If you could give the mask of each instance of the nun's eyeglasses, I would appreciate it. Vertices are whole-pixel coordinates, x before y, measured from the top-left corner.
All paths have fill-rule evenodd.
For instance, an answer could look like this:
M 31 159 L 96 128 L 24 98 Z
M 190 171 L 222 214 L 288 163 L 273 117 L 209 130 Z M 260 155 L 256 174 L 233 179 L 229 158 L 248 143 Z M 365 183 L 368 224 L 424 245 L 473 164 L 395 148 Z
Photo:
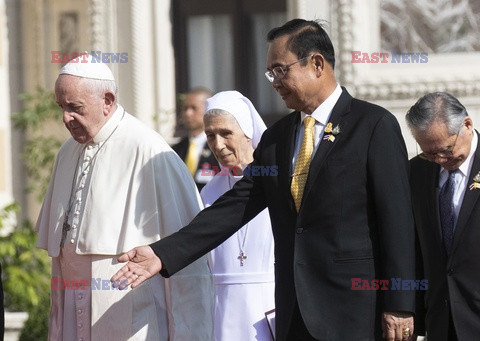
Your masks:
M 276 79 L 282 79 L 286 74 L 291 66 L 304 60 L 312 56 L 310 54 L 309 56 L 299 59 L 295 61 L 294 62 L 284 66 L 277 66 L 272 69 L 265 72 L 265 75 L 268 81 L 272 83 Z

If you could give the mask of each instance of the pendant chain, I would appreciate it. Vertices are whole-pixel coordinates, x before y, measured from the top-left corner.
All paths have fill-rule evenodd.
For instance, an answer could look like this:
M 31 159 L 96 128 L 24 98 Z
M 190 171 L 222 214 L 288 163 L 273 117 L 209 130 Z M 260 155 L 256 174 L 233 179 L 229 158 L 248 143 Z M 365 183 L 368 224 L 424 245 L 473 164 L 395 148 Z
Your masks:
M 244 227 L 245 234 L 243 235 L 243 239 L 241 242 L 241 237 L 240 235 L 241 229 L 236 232 L 237 240 L 239 251 L 239 255 L 237 258 L 240 262 L 240 266 L 244 266 L 245 260 L 247 257 L 245 250 L 245 245 L 247 237 L 248 231 L 248 222 Z M 229 189 L 232 189 L 233 186 L 231 182 L 231 178 L 234 174 L 228 174 Z
M 67 233 L 72 228 L 68 222 L 71 210 L 75 201 L 75 195 L 81 188 L 80 183 L 77 178 L 80 161 L 82 154 L 83 156 L 88 145 L 85 145 L 82 151 L 79 155 L 76 165 L 70 193 L 69 202 L 65 213 L 64 220 L 62 228 L 62 236 L 61 240 L 60 247 L 63 247 L 66 239 Z M 107 142 L 117 129 L 119 125 L 119 122 L 116 127 L 99 147 L 95 153 L 91 158 L 85 167 L 82 171 L 85 175 L 87 171 L 92 164 L 97 155 L 102 148 Z M 125 113 L 124 109 L 122 116 L 122 120 Z

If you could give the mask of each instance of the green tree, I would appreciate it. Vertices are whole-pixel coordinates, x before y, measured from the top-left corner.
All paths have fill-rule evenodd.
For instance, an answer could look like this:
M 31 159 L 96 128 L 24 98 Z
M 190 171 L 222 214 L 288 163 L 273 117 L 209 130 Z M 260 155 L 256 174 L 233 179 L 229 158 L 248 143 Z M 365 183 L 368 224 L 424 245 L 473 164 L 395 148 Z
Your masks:
M 10 311 L 28 311 L 29 317 L 20 336 L 21 341 L 38 340 L 46 340 L 48 333 L 48 318 L 50 302 L 50 260 L 46 252 L 36 247 L 37 235 L 29 221 L 18 223 L 8 235 L 0 236 L 0 257 L 2 264 L 2 280 L 4 288 L 6 309 Z M 29 178 L 29 184 L 27 189 L 33 193 L 38 201 L 43 200 L 49 181 L 55 157 L 61 144 L 60 139 L 53 134 L 51 128 L 47 135 L 47 125 L 56 123 L 61 115 L 61 110 L 55 102 L 54 93 L 38 88 L 35 92 L 22 94 L 21 98 L 25 108 L 20 112 L 12 115 L 12 121 L 14 126 L 26 135 L 21 156 Z M 0 230 L 5 227 L 5 223 L 12 214 L 18 214 L 20 207 L 16 204 L 12 204 L 0 209 Z
M 35 194 L 37 200 L 41 202 L 46 192 L 48 185 L 55 158 L 61 143 L 58 137 L 52 134 L 47 134 L 45 126 L 48 124 L 56 124 L 61 116 L 61 108 L 56 104 L 53 92 L 39 88 L 33 93 L 24 93 L 20 97 L 24 104 L 24 109 L 20 112 L 12 115 L 12 120 L 14 127 L 18 129 L 26 135 L 26 139 L 21 157 L 27 172 L 30 181 L 27 189 Z
M 22 331 L 20 338 L 23 341 L 46 340 L 48 333 L 48 321 L 50 293 L 50 260 L 46 252 L 35 247 L 37 237 L 29 221 L 16 225 L 11 232 L 4 236 L 0 236 L 0 258 L 2 262 L 2 281 L 4 289 L 5 308 L 10 311 L 25 311 L 29 313 L 29 317 Z M 5 222 L 10 220 L 11 215 L 19 212 L 19 205 L 14 203 L 6 206 L 0 210 L 0 231 L 6 227 Z
M 49 312 L 50 298 L 49 294 L 40 296 L 40 301 L 38 305 L 32 308 L 29 312 L 29 317 L 25 324 L 20 336 L 19 341 L 31 341 L 46 340 L 48 335 L 48 326 Z
M 12 232 L 5 236 L 0 237 L 0 259 L 2 259 L 2 280 L 4 288 L 5 304 L 9 311 L 29 311 L 40 304 L 43 295 L 49 294 L 50 286 L 50 261 L 48 256 L 45 251 L 35 247 L 37 236 L 30 223 L 26 221 L 15 226 Z M 18 204 L 10 204 L 0 210 L 0 229 L 5 229 L 5 223 L 13 213 L 17 213 L 20 210 Z

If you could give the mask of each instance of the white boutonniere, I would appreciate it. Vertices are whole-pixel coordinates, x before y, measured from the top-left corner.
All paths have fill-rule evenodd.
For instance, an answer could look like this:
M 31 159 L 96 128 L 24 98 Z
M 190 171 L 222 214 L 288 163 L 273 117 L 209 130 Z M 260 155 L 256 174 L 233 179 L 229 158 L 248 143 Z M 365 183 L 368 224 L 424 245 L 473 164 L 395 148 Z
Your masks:
M 473 183 L 471 184 L 470 184 L 469 188 L 470 190 L 479 189 L 480 187 L 480 170 L 475 176 L 473 179 Z
M 331 142 L 334 142 L 335 138 L 335 136 L 339 134 L 340 132 L 340 126 L 337 124 L 333 129 L 333 124 L 330 122 L 326 125 L 325 129 L 325 133 L 323 137 L 323 140 L 327 140 Z

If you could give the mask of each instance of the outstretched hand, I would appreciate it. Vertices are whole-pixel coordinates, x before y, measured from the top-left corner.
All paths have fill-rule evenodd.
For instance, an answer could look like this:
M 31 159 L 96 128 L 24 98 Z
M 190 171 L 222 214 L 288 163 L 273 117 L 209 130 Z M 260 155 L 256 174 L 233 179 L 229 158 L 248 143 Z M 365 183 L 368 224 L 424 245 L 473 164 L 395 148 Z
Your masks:
M 129 262 L 116 272 L 116 273 L 111 279 L 113 287 L 117 287 L 122 290 L 130 284 L 133 289 L 148 279 L 159 273 L 162 268 L 162 264 L 160 258 L 155 254 L 150 246 L 139 246 L 125 253 L 118 258 L 118 262 Z

